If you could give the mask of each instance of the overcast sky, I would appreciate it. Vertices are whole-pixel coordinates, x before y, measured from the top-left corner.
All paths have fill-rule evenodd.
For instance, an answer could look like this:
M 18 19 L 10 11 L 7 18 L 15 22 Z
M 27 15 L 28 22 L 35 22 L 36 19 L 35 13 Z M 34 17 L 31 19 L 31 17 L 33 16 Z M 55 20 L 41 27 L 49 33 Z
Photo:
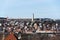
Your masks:
M 31 18 L 33 13 L 35 14 L 35 19 L 36 17 L 39 18 L 49 18 L 60 19 L 60 0 L 0 0 L 0 16 L 3 17 L 17 18 L 26 18 L 24 17 L 29 18 Z

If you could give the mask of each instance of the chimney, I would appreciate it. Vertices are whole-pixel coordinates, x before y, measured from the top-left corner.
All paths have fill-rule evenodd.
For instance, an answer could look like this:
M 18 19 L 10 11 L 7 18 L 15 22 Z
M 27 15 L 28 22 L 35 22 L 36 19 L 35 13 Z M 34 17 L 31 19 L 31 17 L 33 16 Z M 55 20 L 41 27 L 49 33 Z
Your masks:
M 32 23 L 34 20 L 34 14 L 33 12 L 32 19 Z

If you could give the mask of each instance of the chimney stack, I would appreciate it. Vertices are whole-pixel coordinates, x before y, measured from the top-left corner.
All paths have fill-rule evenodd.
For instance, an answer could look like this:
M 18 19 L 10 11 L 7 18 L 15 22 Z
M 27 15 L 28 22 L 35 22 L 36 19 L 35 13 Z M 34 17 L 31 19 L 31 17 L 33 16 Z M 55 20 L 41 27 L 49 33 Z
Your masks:
M 32 23 L 34 20 L 34 14 L 33 12 L 32 19 Z

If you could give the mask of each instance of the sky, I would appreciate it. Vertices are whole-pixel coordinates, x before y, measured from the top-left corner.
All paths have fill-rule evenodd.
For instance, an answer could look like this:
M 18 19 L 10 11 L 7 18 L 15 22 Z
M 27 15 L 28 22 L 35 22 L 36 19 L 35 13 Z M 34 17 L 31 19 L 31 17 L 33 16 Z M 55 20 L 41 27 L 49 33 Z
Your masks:
M 34 13 L 34 17 L 37 18 L 47 18 L 60 19 L 60 0 L 0 0 L 0 17 L 4 17 L 15 18 L 32 18 L 32 14 Z

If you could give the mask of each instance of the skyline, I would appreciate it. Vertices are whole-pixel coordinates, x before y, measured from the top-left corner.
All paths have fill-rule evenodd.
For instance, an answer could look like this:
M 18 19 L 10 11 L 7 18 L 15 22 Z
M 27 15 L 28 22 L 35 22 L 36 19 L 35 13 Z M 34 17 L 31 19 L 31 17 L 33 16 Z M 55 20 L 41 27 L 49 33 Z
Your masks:
M 47 18 L 60 19 L 60 0 L 0 0 L 0 17 L 4 17 L 17 18 L 26 18 L 24 17 L 28 18 L 32 18 L 32 15 L 34 12 L 35 18 Z

